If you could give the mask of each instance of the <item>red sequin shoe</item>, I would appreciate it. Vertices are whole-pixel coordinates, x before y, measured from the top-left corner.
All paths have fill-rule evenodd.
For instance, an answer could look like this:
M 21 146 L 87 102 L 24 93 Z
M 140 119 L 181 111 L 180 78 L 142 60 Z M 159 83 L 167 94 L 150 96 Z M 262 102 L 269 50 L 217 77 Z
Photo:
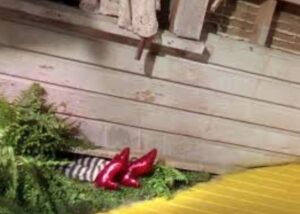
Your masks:
M 156 157 L 157 155 L 157 151 L 158 150 L 154 149 L 148 153 L 140 158 L 130 163 L 125 174 L 124 173 L 121 180 L 121 184 L 128 187 L 132 187 L 136 188 L 140 187 L 140 184 L 138 180 L 139 177 L 142 176 L 149 174 L 153 169 L 153 165 Z
M 104 168 L 97 176 L 94 182 L 95 186 L 105 188 L 103 189 L 115 190 L 119 188 L 119 186 L 115 181 L 117 177 L 118 176 L 125 172 L 128 166 L 128 163 L 130 150 L 129 148 L 125 148 L 121 153 L 116 155 Z

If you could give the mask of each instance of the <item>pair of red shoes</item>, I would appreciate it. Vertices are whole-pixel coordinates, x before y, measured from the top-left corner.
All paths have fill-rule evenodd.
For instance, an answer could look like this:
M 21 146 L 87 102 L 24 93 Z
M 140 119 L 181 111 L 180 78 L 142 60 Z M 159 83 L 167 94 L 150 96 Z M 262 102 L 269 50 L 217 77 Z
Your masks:
M 119 184 L 115 181 L 118 179 L 123 186 L 131 187 L 136 188 L 140 187 L 140 184 L 138 180 L 138 177 L 148 174 L 152 171 L 154 162 L 157 154 L 157 150 L 155 149 L 151 150 L 150 152 L 138 159 L 129 163 L 129 158 L 130 150 L 129 148 L 125 148 L 111 160 L 97 176 L 94 182 L 96 187 L 101 187 L 105 189 L 115 190 L 119 188 Z

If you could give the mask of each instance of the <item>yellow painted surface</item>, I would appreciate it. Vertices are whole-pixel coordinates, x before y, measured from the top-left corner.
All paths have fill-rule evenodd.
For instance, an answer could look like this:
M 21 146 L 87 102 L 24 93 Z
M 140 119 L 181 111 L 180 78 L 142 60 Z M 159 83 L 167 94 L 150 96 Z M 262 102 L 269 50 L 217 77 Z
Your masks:
M 261 168 L 256 169 L 234 174 L 226 175 L 208 183 L 197 185 L 187 190 L 177 193 L 174 198 L 169 200 L 161 198 L 135 204 L 109 212 L 109 214 L 245 214 L 300 214 L 300 164 L 293 164 L 291 165 Z

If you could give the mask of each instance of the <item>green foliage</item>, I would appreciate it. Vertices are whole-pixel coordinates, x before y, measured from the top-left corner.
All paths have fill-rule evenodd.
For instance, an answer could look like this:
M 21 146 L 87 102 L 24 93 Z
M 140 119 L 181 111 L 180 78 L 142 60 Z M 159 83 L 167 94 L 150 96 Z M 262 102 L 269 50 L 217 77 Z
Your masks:
M 6 212 L 13 210 L 17 207 L 21 207 L 31 211 L 38 210 L 33 213 L 57 213 L 48 193 L 47 187 L 48 179 L 48 173 L 55 171 L 58 165 L 65 163 L 65 161 L 57 159 L 58 154 L 62 151 L 73 149 L 83 144 L 82 140 L 78 139 L 73 125 L 68 123 L 64 120 L 57 117 L 54 112 L 53 108 L 45 103 L 44 96 L 44 91 L 39 85 L 35 84 L 28 90 L 23 92 L 21 96 L 16 101 L 11 104 L 1 97 L 0 102 L 0 194 L 1 202 L 8 200 L 12 203 L 7 203 Z
M 55 115 L 54 110 L 51 106 L 45 104 L 44 95 L 44 90 L 39 85 L 35 84 L 28 90 L 23 92 L 23 94 L 15 101 L 14 106 L 15 113 L 9 113 L 15 116 L 13 122 L 6 128 L 6 132 L 2 138 L 2 141 L 9 145 L 14 147 L 15 152 L 18 154 L 36 156 L 40 156 L 55 157 L 59 151 L 71 150 L 73 148 L 80 145 L 80 141 L 74 138 L 76 127 L 59 118 Z M 1 109 L 1 114 L 6 114 L 6 112 L 3 113 Z
M 10 106 L 8 102 L 7 102 L 2 98 L 0 98 L 0 142 L 5 134 L 7 127 L 11 124 L 16 120 L 16 113 L 14 109 Z
M 210 177 L 207 173 L 185 172 L 181 172 L 175 169 L 164 166 L 157 165 L 152 175 L 149 176 L 142 179 L 142 188 L 138 189 L 122 188 L 118 191 L 107 191 L 100 189 L 96 189 L 90 184 L 71 180 L 54 171 L 50 171 L 46 169 L 31 174 L 27 173 L 22 174 L 24 185 L 21 185 L 22 189 L 19 189 L 20 195 L 18 199 L 19 203 L 15 205 L 10 203 L 8 206 L 14 208 L 11 210 L 17 210 L 18 205 L 26 208 L 23 212 L 31 213 L 80 214 L 92 214 L 100 211 L 104 211 L 137 201 L 148 199 L 159 196 L 163 196 L 170 197 L 173 192 L 181 187 L 185 187 L 192 182 L 199 181 L 208 181 Z M 194 179 L 190 181 L 188 174 L 193 174 Z M 35 175 L 34 178 L 29 176 Z
M 143 185 L 141 189 L 134 189 L 122 188 L 118 191 L 106 191 L 99 189 L 95 189 L 91 184 L 74 181 L 67 178 L 62 175 L 56 170 L 58 166 L 65 164 L 65 160 L 60 160 L 57 155 L 62 151 L 70 150 L 80 146 L 86 145 L 82 139 L 80 139 L 76 131 L 76 127 L 57 117 L 52 106 L 46 105 L 44 98 L 44 90 L 38 85 L 34 84 L 31 88 L 23 93 L 14 103 L 10 104 L 3 99 L 0 99 L 0 208 L 0 214 L 72 214 L 90 214 L 99 211 L 103 211 L 131 202 L 158 196 L 165 196 L 170 197 L 173 192 L 179 188 L 192 184 L 198 181 L 209 181 L 210 175 L 206 173 L 182 172 L 172 168 L 160 165 L 156 166 L 152 175 L 144 178 L 141 181 Z

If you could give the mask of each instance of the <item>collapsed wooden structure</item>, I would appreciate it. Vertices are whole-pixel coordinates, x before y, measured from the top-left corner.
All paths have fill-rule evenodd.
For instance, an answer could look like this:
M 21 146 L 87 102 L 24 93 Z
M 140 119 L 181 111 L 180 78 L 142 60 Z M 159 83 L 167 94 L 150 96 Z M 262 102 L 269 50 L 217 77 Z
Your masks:
M 138 62 L 134 57 L 139 38 L 133 34 L 116 26 L 114 18 L 93 14 L 85 13 L 77 9 L 52 2 L 36 0 L 0 0 L 0 89 L 7 96 L 12 98 L 34 81 L 39 82 L 47 89 L 49 101 L 60 103 L 57 113 L 64 117 L 69 116 L 81 122 L 81 129 L 95 144 L 105 148 L 87 152 L 94 155 L 109 156 L 113 154 L 107 151 L 129 146 L 137 153 L 143 152 L 153 147 L 159 148 L 162 159 L 170 165 L 185 169 L 202 170 L 218 173 L 263 165 L 269 165 L 297 161 L 300 155 L 300 80 L 299 69 L 300 65 L 299 48 L 299 23 L 295 22 L 291 30 L 281 17 L 291 20 L 300 20 L 300 15 L 275 10 L 276 1 L 240 0 L 236 1 L 236 11 L 232 7 L 232 1 L 221 3 L 214 14 L 209 14 L 209 10 L 213 2 L 194 0 L 181 0 L 172 2 L 170 29 L 162 29 Z M 209 31 L 219 17 L 227 20 L 227 29 L 222 29 L 223 23 L 218 23 L 221 27 L 214 33 Z M 296 44 L 291 47 L 285 41 L 290 39 L 285 35 L 291 35 Z M 244 29 L 240 25 L 253 29 L 251 35 L 241 33 Z M 202 13 L 186 13 L 193 8 Z M 246 8 L 255 7 L 256 15 Z M 283 37 L 280 44 L 271 42 Z M 264 47 L 265 46 L 285 50 L 284 52 Z M 277 28 L 273 26 L 275 20 L 269 17 L 276 17 Z M 290 2 L 283 9 L 290 8 Z M 232 10 L 229 14 L 226 8 Z

